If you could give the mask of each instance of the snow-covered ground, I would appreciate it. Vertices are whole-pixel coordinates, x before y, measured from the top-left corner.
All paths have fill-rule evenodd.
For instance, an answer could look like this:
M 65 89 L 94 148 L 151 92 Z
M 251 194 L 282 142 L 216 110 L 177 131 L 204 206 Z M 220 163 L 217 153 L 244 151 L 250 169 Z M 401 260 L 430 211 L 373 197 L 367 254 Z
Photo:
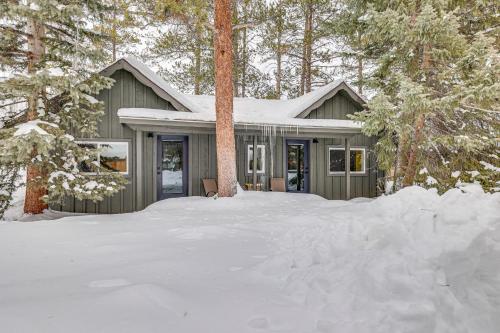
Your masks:
M 374 200 L 328 201 L 313 195 L 253 192 L 245 193 L 231 199 L 190 197 L 159 202 L 138 213 L 110 216 L 80 216 L 40 222 L 0 222 L 0 325 L 3 332 L 357 332 L 498 332 L 500 327 L 500 194 L 484 194 L 478 186 L 467 186 L 463 194 L 458 188 L 439 197 L 434 191 L 414 187 Z

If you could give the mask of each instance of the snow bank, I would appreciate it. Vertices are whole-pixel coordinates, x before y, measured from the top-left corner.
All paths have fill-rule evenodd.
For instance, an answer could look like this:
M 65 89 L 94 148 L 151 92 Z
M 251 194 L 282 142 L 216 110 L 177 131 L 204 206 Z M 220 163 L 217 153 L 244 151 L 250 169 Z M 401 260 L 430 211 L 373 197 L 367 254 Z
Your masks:
M 413 187 L 373 200 L 329 201 L 313 195 L 278 193 L 246 192 L 233 198 L 207 198 L 193 197 L 160 201 L 137 213 L 109 216 L 81 216 L 36 223 L 0 223 L 0 260 L 3 272 L 0 287 L 0 321 L 5 331 L 139 332 L 357 332 L 497 332 L 500 323 L 500 194 L 485 194 L 479 186 L 470 185 L 439 196 L 436 191 Z
M 406 188 L 391 196 L 386 196 L 365 204 L 348 206 L 335 214 L 334 223 L 326 222 L 312 225 L 304 223 L 302 227 L 292 228 L 280 239 L 280 254 L 261 265 L 263 273 L 279 278 L 288 293 L 318 316 L 318 332 L 496 332 L 500 326 L 500 195 L 485 194 L 479 186 L 470 185 L 465 193 L 458 189 L 451 190 L 440 197 L 435 191 L 414 187 Z

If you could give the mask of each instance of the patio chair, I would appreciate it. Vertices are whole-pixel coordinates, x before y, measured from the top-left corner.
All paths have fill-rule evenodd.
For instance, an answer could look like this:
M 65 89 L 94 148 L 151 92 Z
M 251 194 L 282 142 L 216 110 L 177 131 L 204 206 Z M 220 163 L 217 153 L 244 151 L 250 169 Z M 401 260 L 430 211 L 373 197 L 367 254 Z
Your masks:
M 217 194 L 218 190 L 217 186 L 216 181 L 215 179 L 202 179 L 203 185 L 205 192 L 206 197 L 211 197 Z
M 272 178 L 271 181 L 271 191 L 278 192 L 286 192 L 285 183 L 285 179 L 283 178 Z

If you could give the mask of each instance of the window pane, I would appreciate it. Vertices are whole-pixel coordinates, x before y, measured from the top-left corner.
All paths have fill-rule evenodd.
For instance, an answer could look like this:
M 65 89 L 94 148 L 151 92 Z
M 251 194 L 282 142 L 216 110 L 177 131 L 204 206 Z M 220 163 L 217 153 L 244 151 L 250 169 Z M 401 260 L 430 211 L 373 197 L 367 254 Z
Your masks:
M 338 149 L 331 149 L 330 152 L 330 172 L 345 172 L 345 152 L 342 148 L 342 150 Z
M 183 141 L 162 141 L 162 190 L 164 194 L 178 194 L 184 192 L 183 173 L 183 158 L 184 154 L 183 147 Z
M 96 151 L 97 147 L 97 144 L 93 143 L 78 143 L 78 147 L 79 146 L 87 151 L 87 153 L 88 159 L 79 163 L 79 170 L 82 172 L 95 172 L 96 170 L 95 166 L 91 165 L 96 163 L 97 159 L 97 155 Z
M 362 172 L 363 170 L 363 151 L 361 150 L 351 150 L 350 153 L 350 170 L 353 172 Z
M 264 171 L 265 155 L 265 146 L 261 145 L 257 145 L 257 156 L 256 161 L 257 167 L 256 169 L 257 173 L 263 173 Z M 252 173 L 253 171 L 253 145 L 248 145 L 248 169 L 247 167 L 248 173 Z
M 127 172 L 127 163 L 128 143 L 100 143 L 101 150 L 100 155 L 100 165 L 104 168 L 110 171 L 117 172 Z
M 330 172 L 345 172 L 345 149 L 330 149 L 329 153 L 330 155 Z M 364 164 L 364 151 L 360 149 L 351 149 L 350 154 L 350 172 L 364 172 L 363 168 Z

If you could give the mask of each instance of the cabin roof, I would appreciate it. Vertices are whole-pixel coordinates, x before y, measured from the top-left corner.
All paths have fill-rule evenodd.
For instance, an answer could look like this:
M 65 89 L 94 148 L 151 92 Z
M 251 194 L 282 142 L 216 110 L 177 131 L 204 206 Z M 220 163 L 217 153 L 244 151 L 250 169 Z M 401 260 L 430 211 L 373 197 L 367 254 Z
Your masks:
M 358 93 L 343 80 L 336 80 L 311 92 L 296 98 L 283 100 L 273 99 L 263 99 L 234 97 L 233 102 L 234 118 L 235 124 L 311 127 L 360 129 L 361 123 L 349 120 L 325 119 L 304 119 L 310 112 L 341 91 L 345 92 L 360 108 L 366 103 L 366 99 Z M 121 122 L 128 123 L 136 119 L 146 119 L 169 122 L 202 122 L 211 123 L 215 122 L 215 96 L 209 95 L 195 95 L 185 94 L 178 91 L 165 81 L 162 77 L 155 73 L 147 66 L 133 57 L 125 57 L 118 60 L 101 71 L 101 74 L 109 76 L 119 69 L 124 69 L 130 72 L 141 82 L 150 87 L 162 98 L 172 103 L 178 111 L 137 108 L 123 108 L 117 111 Z

